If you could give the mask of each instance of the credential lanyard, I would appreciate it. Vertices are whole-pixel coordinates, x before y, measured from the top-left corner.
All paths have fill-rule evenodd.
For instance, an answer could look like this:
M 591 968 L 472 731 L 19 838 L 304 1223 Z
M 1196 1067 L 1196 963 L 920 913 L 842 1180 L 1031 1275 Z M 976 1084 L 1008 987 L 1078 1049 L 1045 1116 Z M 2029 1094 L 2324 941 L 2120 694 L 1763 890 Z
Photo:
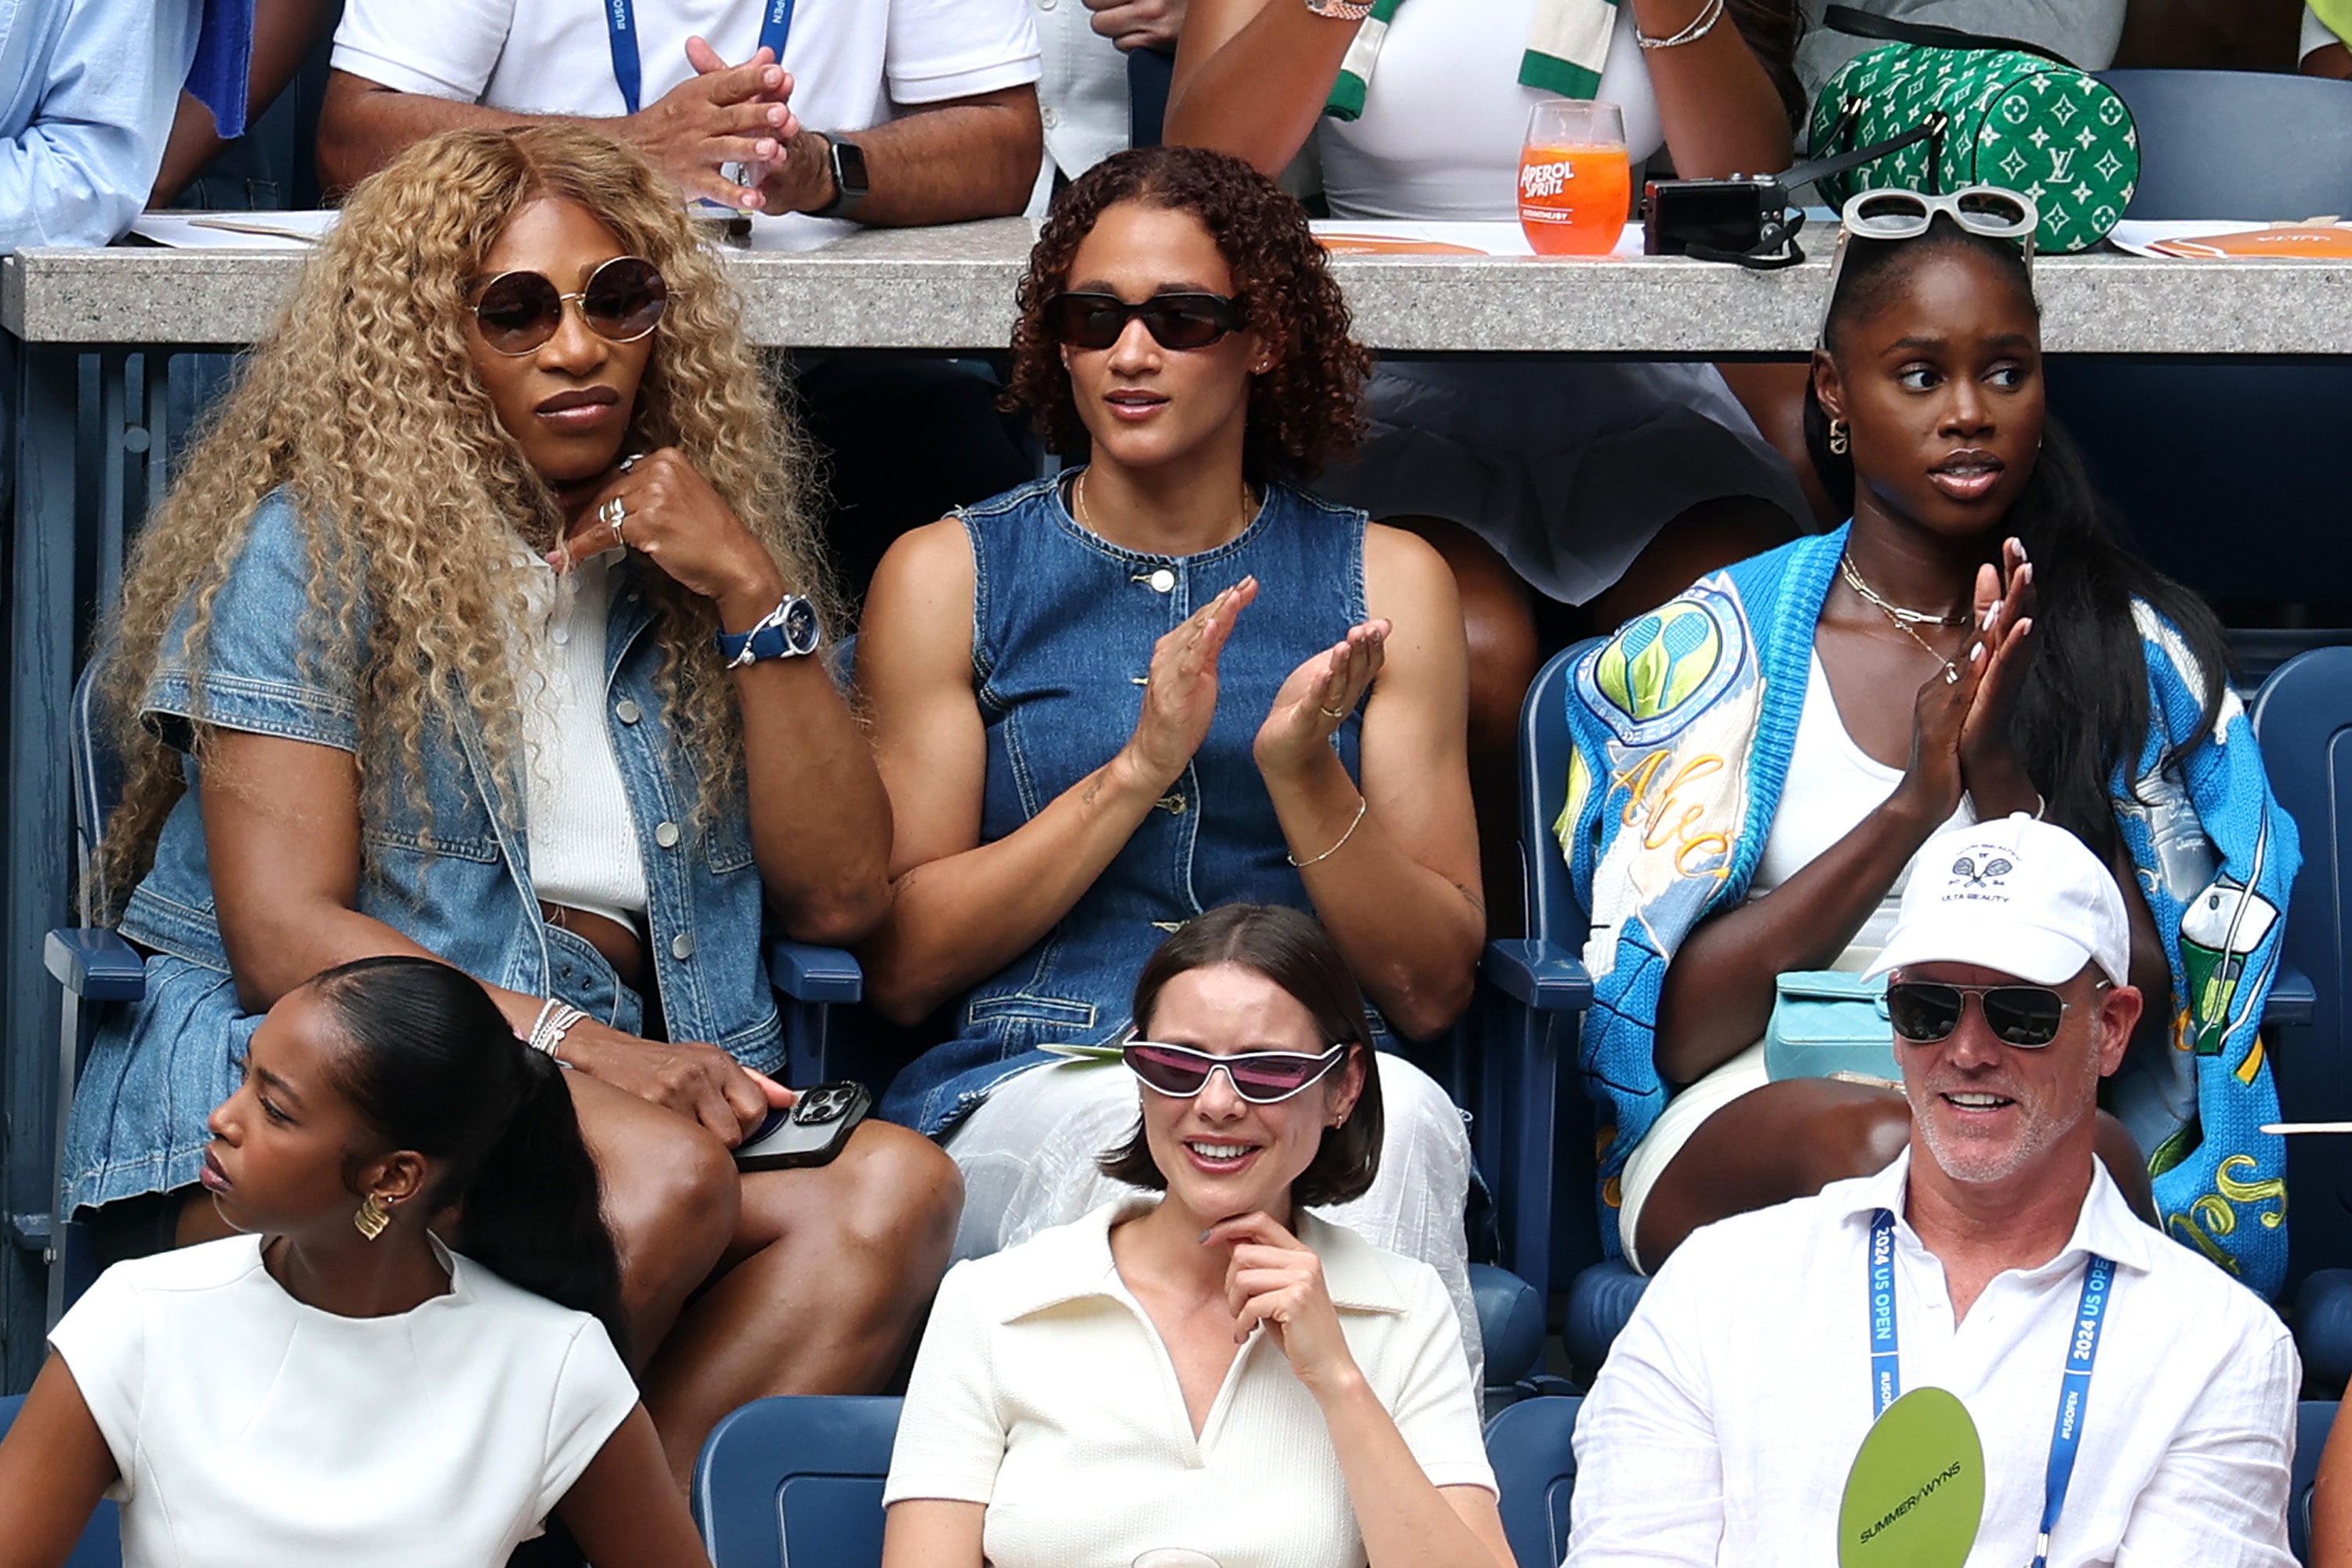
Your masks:
M 2081 1442 L 2091 1381 L 2115 1270 L 2113 1261 L 2093 1254 L 2086 1263 L 2084 1284 L 2071 1335 L 2045 1473 L 2045 1498 L 2032 1568 L 2046 1568 L 2050 1537 L 2063 1510 Z M 1901 1394 L 1899 1342 L 1894 1273 L 1895 1220 L 1891 1211 L 1881 1209 L 1873 1219 L 1867 1259 L 1868 1304 L 1871 1333 L 1871 1379 L 1874 1421 Z
M 641 108 L 641 61 L 637 43 L 633 0 L 603 0 L 614 74 L 629 113 L 636 113 Z M 796 0 L 763 0 L 763 16 L 758 44 L 772 50 L 776 60 L 781 63 L 791 29 Z

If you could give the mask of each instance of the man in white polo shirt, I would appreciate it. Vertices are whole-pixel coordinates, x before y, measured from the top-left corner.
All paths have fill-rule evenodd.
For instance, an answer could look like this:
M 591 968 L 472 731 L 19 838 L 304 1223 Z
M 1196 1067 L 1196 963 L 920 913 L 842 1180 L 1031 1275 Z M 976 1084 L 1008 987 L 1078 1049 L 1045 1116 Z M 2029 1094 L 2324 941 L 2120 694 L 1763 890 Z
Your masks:
M 509 126 L 541 118 L 583 118 L 637 149 L 689 193 L 776 217 L 792 214 L 877 225 L 923 225 L 1021 212 L 1036 174 L 1042 142 L 1037 103 L 1038 42 L 1024 0 L 349 0 L 336 34 L 332 76 L 320 116 L 319 161 L 331 182 L 349 185 L 428 134 L 459 126 Z M 803 245 L 848 228 L 802 216 L 762 241 Z M 730 165 L 751 165 L 742 184 Z
M 1853 1458 L 1884 1403 L 1903 1390 L 1939 1386 L 1966 1405 L 1982 1439 L 1986 1496 L 1970 1568 L 2124 1563 L 2291 1568 L 2285 1521 L 2300 1363 L 2286 1329 L 2264 1304 L 2209 1261 L 2138 1221 L 2093 1153 L 2096 1084 L 2118 1067 L 2142 1004 L 2128 981 L 2129 930 L 2121 892 L 2100 860 L 2069 833 L 2022 816 L 1942 833 L 1919 852 L 1895 931 L 1880 957 L 1914 1128 L 1910 1149 L 1883 1173 L 1700 1229 L 1660 1269 L 1580 1412 L 1570 1564 L 1838 1563 L 1840 1497 Z M 2055 1430 L 2063 1379 L 2091 1379 L 2068 1443 Z M 1874 1324 L 1874 1247 L 1891 1258 L 1891 1309 Z M 2070 1482 L 2051 1486 L 2053 1446 L 2074 1453 Z

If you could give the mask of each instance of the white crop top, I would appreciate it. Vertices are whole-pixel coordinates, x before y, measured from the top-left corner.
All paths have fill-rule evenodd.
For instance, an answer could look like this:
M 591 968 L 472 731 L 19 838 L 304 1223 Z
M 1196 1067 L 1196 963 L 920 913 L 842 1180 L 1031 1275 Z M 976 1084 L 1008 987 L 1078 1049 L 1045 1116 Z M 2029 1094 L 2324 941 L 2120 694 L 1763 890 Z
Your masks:
M 1316 141 L 1329 211 L 1339 219 L 1516 220 L 1517 167 L 1532 107 L 1558 96 L 1519 85 L 1517 75 L 1538 0 L 1410 0 L 1398 8 L 1381 48 L 1362 113 L 1353 123 L 1321 117 Z M 1621 106 L 1631 156 L 1637 166 L 1664 144 L 1654 96 L 1628 5 L 1620 7 L 1598 99 Z
M 1811 655 L 1799 727 L 1780 802 L 1748 896 L 1750 902 L 1774 890 L 1834 845 L 1894 793 L 1904 772 L 1873 759 L 1850 737 L 1817 653 Z M 1854 972 L 1867 967 L 1890 934 L 1911 868 L 1907 865 L 1852 942 L 1829 967 Z M 1943 827 L 1969 826 L 1978 820 L 1973 802 L 1966 796 Z
M 576 563 L 567 584 L 541 567 L 527 575 L 528 624 L 517 641 L 522 728 L 528 753 L 526 816 L 530 879 L 541 900 L 597 914 L 627 927 L 638 924 L 647 910 L 648 895 L 635 826 L 607 726 L 605 695 L 606 625 L 611 602 L 613 551 Z

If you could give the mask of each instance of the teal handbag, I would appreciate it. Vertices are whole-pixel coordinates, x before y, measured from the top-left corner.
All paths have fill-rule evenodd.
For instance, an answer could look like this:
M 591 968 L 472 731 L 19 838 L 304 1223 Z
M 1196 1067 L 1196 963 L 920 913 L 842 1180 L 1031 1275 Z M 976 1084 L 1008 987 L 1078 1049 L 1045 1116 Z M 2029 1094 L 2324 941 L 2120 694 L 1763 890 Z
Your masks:
M 1765 1037 L 1765 1062 L 1770 1080 L 1841 1076 L 1898 1083 L 1901 1078 L 1885 1004 L 1884 976 L 1865 980 L 1859 973 L 1839 971 L 1797 971 L 1778 974 L 1776 1000 Z
M 1972 184 L 1998 186 L 2032 196 L 2042 215 L 2034 246 L 2043 252 L 2072 253 L 2090 248 L 2115 228 L 2136 191 L 2141 168 L 2138 135 L 2129 110 L 2113 88 L 2073 66 L 1991 39 L 1871 19 L 1870 35 L 1928 37 L 1936 42 L 1893 42 L 1854 58 L 1824 84 L 1811 119 L 1811 156 L 1817 159 L 1891 139 L 1927 121 L 1937 132 L 1855 169 L 1822 179 L 1819 188 L 1832 205 L 1840 207 L 1858 191 L 1894 187 L 1943 195 Z M 1832 7 L 1832 25 L 1860 33 L 1863 26 L 1843 26 L 1843 7 Z

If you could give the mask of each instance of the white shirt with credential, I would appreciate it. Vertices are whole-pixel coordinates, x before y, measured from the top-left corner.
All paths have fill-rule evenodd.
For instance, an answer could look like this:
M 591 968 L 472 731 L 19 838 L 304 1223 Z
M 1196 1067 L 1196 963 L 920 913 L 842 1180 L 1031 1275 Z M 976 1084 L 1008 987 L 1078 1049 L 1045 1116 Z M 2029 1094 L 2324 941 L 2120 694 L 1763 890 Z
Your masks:
M 987 1504 L 982 1549 L 992 1568 L 1124 1568 L 1155 1547 L 1202 1552 L 1224 1568 L 1361 1568 L 1367 1557 L 1321 1409 L 1262 1326 L 1236 1354 L 1197 1438 L 1165 1344 L 1115 1269 L 1108 1236 L 1113 1223 L 1150 1207 L 1150 1199 L 1129 1199 L 951 1270 L 943 1282 L 909 1383 L 884 1500 L 940 1499 Z M 1318 1256 L 1353 1356 L 1433 1484 L 1495 1489 L 1453 1305 L 1435 1271 L 1301 1212 L 1296 1234 Z
M 2049 1264 L 2000 1274 L 1956 1325 L 1941 1266 L 1903 1219 L 1909 1154 L 1875 1176 L 1833 1184 L 1819 1194 L 1696 1230 L 1656 1274 L 1580 1411 L 1570 1568 L 1643 1564 L 1820 1565 L 1836 1563 L 1839 1504 L 1849 1468 L 1873 1420 L 1866 1274 L 1870 1223 L 1881 1208 L 1896 1215 L 1895 1275 L 1902 1389 L 1938 1385 L 1960 1398 L 1978 1426 L 1986 1468 L 1985 1513 L 1969 1568 L 2017 1568 L 2032 1561 L 2054 1414 L 2089 1254 L 2116 1263 L 2070 1489 L 2050 1547 L 2050 1568 L 2116 1563 L 2294 1568 L 2285 1529 L 2301 1363 L 2287 1331 L 2269 1307 L 2204 1258 L 2141 1223 L 2099 1168 L 2072 1237 Z
M 516 113 L 617 117 L 628 111 L 615 75 L 605 16 L 611 0 L 349 0 L 335 36 L 332 66 L 396 90 L 478 103 Z M 795 80 L 790 105 L 805 128 L 850 133 L 887 121 L 896 111 L 1031 83 L 1039 77 L 1039 47 L 1026 0 L 798 0 L 782 62 Z M 695 75 L 684 51 L 688 37 L 699 36 L 730 64 L 747 60 L 758 47 L 765 0 L 634 0 L 643 108 Z M 761 244 L 807 245 L 850 231 L 850 223 L 794 216 L 761 221 L 775 232 Z
M 403 1314 L 346 1319 L 298 1302 L 266 1270 L 258 1238 L 247 1235 L 120 1264 L 107 1270 L 50 1334 L 117 1464 L 125 1568 L 495 1568 L 542 1522 L 637 1403 L 636 1388 L 596 1320 L 517 1288 L 435 1243 L 449 1275 L 449 1290 Z

